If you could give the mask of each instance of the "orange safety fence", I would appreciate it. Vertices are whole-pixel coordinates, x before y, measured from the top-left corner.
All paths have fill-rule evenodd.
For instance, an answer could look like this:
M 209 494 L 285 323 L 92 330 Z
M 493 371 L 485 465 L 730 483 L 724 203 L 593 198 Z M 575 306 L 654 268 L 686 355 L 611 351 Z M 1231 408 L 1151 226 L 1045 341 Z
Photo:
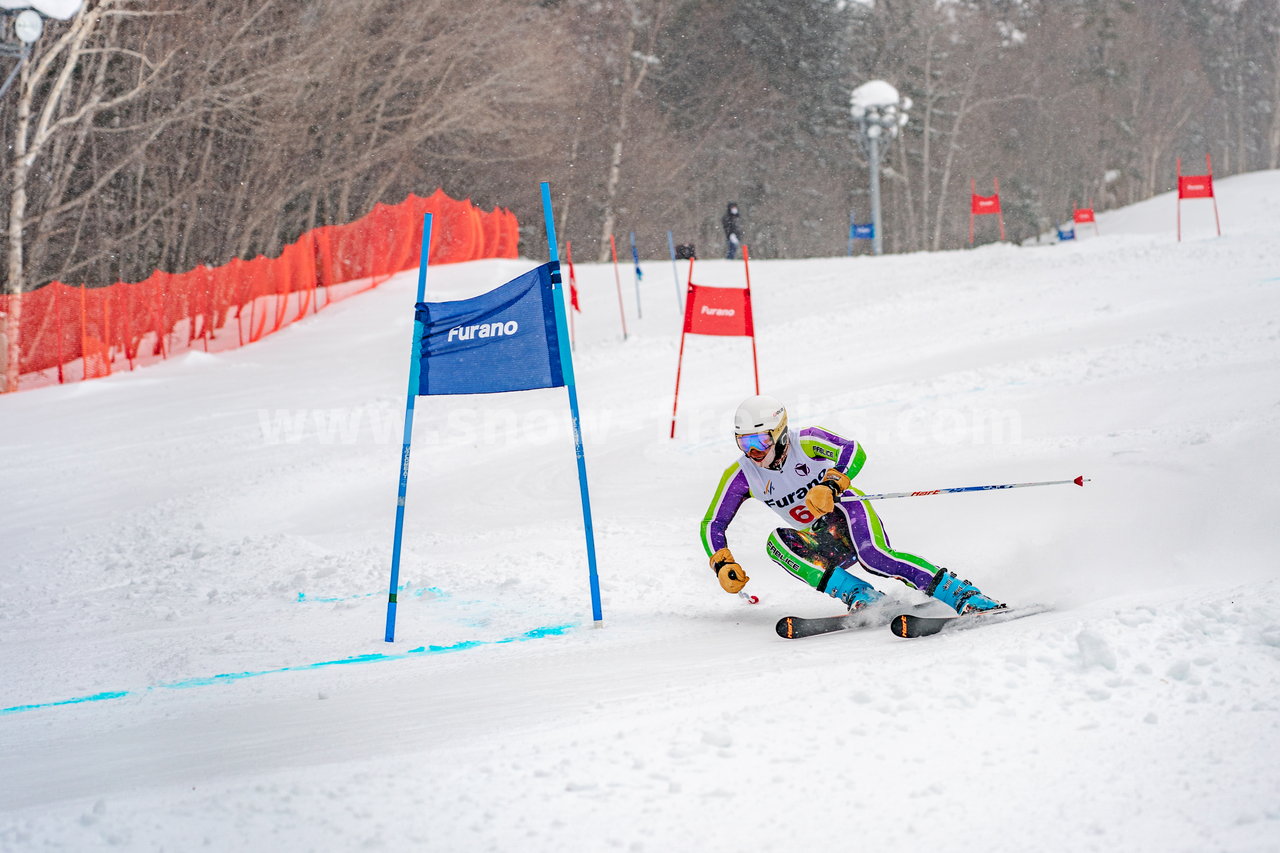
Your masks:
M 412 194 L 398 205 L 377 204 L 367 216 L 345 225 L 319 227 L 305 233 L 274 258 L 235 259 L 217 268 L 201 266 L 183 273 L 156 271 L 144 281 L 99 287 L 72 286 L 56 281 L 17 297 L 0 294 L 0 312 L 8 313 L 12 299 L 20 298 L 20 389 L 109 375 L 114 371 L 157 361 L 184 350 L 221 351 L 254 342 L 346 296 L 376 287 L 398 272 L 418 267 L 424 212 L 433 213 L 431 264 L 517 257 L 518 225 L 515 215 L 501 207 L 484 213 L 467 200 L 454 200 L 439 190 L 426 199 Z

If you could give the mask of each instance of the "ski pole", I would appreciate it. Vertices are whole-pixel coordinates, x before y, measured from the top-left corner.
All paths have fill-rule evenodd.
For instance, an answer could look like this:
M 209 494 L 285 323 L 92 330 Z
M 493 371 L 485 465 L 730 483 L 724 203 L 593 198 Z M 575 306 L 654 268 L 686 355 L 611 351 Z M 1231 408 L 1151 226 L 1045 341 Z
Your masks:
M 860 502 L 881 499 L 912 497 L 954 493 L 983 491 L 1066 484 L 1074 484 L 1082 486 L 1091 479 L 1079 476 L 1073 479 L 1052 481 L 972 486 L 919 491 L 887 493 L 867 495 L 859 495 L 841 496 L 840 502 L 845 503 Z
M 744 590 L 741 590 L 736 594 L 748 604 L 758 604 L 760 600 L 757 596 L 748 593 Z

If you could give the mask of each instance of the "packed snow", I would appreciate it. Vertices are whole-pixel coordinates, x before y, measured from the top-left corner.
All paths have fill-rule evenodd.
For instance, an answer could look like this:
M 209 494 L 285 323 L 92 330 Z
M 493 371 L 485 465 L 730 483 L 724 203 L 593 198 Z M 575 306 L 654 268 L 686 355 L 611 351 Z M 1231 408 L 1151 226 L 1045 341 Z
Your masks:
M 926 850 L 965 851 L 1275 851 L 1280 843 L 1280 612 L 1274 519 L 1280 516 L 1280 171 L 1219 180 L 1220 239 L 1209 202 L 1186 202 L 1178 243 L 1171 195 L 1102 215 L 1073 242 L 940 253 L 751 263 L 762 390 L 788 402 L 794 425 L 819 424 L 864 442 L 869 460 L 855 484 L 879 492 L 1090 476 L 1090 484 L 892 500 L 878 506 L 894 545 L 949 567 L 1009 604 L 1046 604 L 1044 614 L 922 640 L 902 640 L 879 628 L 787 642 L 773 632 L 781 615 L 835 615 L 840 604 L 787 577 L 762 552 L 776 517 L 758 502 L 747 505 L 729 532 L 759 605 L 721 592 L 698 543 L 698 524 L 734 448 L 730 414 L 753 389 L 747 340 L 690 336 L 686 346 L 677 439 L 668 439 L 686 264 L 645 262 L 640 320 L 631 267 L 619 270 L 630 338 L 621 340 L 614 268 L 580 264 L 576 362 L 603 590 L 604 627 L 592 626 L 574 455 L 564 389 L 417 400 L 396 643 L 382 642 L 416 277 L 413 270 L 240 351 L 189 354 L 129 374 L 1 396 L 0 849 L 561 851 Z M 536 261 L 488 261 L 430 269 L 432 300 L 472 296 L 517 275 Z M 695 283 L 741 286 L 742 263 L 708 259 L 693 266 Z M 924 599 L 899 583 L 878 581 L 899 605 Z M 666 234 L 641 236 L 641 250 L 660 256 Z

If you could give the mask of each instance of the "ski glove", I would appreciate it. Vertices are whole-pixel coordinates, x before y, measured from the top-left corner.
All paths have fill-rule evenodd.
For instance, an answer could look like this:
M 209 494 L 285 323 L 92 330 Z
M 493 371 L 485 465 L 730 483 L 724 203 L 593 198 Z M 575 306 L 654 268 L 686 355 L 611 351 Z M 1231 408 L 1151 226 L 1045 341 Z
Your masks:
M 710 559 L 711 568 L 715 571 L 720 584 L 725 591 L 732 594 L 736 594 L 743 589 L 749 578 L 741 566 L 734 560 L 730 550 L 726 547 L 715 552 Z
M 816 517 L 820 517 L 832 511 L 838 498 L 850 485 L 850 478 L 834 468 L 827 471 L 822 481 L 809 490 L 805 497 L 806 508 Z

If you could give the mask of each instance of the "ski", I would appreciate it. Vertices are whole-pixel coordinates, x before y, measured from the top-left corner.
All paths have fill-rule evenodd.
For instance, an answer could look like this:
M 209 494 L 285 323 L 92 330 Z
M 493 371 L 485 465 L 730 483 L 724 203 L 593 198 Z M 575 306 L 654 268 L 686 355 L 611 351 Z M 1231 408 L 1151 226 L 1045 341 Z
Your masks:
M 869 610 L 859 610 L 851 613 L 827 617 L 811 617 L 785 616 L 776 623 L 776 634 L 785 639 L 796 639 L 823 634 L 877 626 L 885 624 L 886 610 L 883 606 L 877 606 Z M 932 604 L 925 604 L 909 609 L 909 613 L 936 609 Z
M 906 638 L 914 638 L 934 635 L 945 631 L 960 630 L 978 626 L 1005 622 L 1044 612 L 1049 608 L 1039 605 L 1032 605 L 1013 608 L 1006 607 L 963 615 L 930 616 L 911 613 L 903 613 L 895 616 L 890 623 L 890 630 L 896 636 Z

